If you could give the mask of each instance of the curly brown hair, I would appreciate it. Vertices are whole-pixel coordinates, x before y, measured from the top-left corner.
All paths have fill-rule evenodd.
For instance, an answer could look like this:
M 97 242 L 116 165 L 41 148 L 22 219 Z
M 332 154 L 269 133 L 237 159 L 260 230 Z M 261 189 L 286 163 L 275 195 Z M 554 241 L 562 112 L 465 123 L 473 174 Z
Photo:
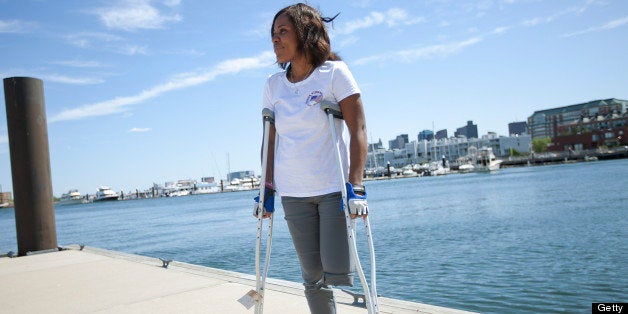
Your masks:
M 271 37 L 275 36 L 273 30 L 276 19 L 282 14 L 286 14 L 296 30 L 298 44 L 297 47 L 298 52 L 304 54 L 314 67 L 318 67 L 328 60 L 342 60 L 337 54 L 331 51 L 330 41 L 325 24 L 334 20 L 338 15 L 331 18 L 327 18 L 321 17 L 319 11 L 308 5 L 303 3 L 298 3 L 284 8 L 277 13 L 274 18 L 271 27 Z M 284 70 L 288 67 L 288 63 L 277 63 Z

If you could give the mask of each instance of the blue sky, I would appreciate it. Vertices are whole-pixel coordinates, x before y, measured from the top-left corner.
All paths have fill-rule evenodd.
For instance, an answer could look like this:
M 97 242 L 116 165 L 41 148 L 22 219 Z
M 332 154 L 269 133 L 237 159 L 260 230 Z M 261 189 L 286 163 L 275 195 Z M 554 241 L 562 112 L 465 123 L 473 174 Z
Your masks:
M 225 177 L 228 170 L 253 170 L 259 174 L 259 147 L 261 140 L 261 98 L 265 77 L 280 70 L 275 63 L 268 31 L 275 12 L 293 2 L 276 1 L 135 0 L 131 1 L 92 1 L 0 0 L 0 77 L 32 76 L 44 80 L 53 189 L 55 197 L 74 187 L 92 195 L 100 184 L 119 190 L 146 189 L 154 183 L 206 176 Z M 447 129 L 450 135 L 469 120 L 477 124 L 481 135 L 489 131 L 507 135 L 507 123 L 526 120 L 534 111 L 606 98 L 628 99 L 628 2 L 623 0 L 499 0 L 468 1 L 440 0 L 414 1 L 323 1 L 308 2 L 329 17 L 341 12 L 331 28 L 332 48 L 348 63 L 361 88 L 366 112 L 368 133 L 372 141 L 393 139 L 400 134 L 408 134 L 411 140 L 423 129 Z M 5 191 L 12 189 L 6 118 L 0 118 L 0 183 Z M 6 117 L 5 105 L 1 105 L 0 115 Z

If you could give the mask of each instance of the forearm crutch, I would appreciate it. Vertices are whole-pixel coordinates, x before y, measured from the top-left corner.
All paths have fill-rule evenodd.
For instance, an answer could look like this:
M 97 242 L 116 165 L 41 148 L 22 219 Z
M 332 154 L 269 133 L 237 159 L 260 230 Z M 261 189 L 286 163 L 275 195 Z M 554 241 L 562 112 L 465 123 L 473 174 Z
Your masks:
M 272 243 L 273 215 L 271 214 L 268 219 L 268 230 L 265 259 L 263 269 L 260 268 L 260 255 L 262 236 L 263 223 L 264 217 L 267 212 L 264 205 L 266 188 L 265 184 L 267 169 L 270 129 L 270 125 L 274 123 L 274 114 L 269 108 L 264 108 L 262 114 L 264 125 L 264 135 L 262 149 L 262 170 L 259 188 L 259 196 L 257 217 L 258 221 L 255 254 L 256 284 L 256 289 L 248 292 L 247 295 L 255 304 L 255 313 L 259 314 L 263 313 L 263 308 L 265 289 L 265 282 L 267 277 L 270 261 Z
M 364 219 L 366 235 L 370 252 L 371 280 L 371 286 L 369 286 L 359 260 L 356 242 L 355 219 L 351 219 L 347 201 L 347 195 L 346 182 L 342 166 L 342 162 L 338 138 L 336 131 L 334 118 L 343 119 L 342 113 L 338 104 L 327 101 L 321 102 L 321 108 L 328 116 L 331 132 L 332 140 L 335 148 L 342 198 L 342 206 L 344 213 L 346 222 L 348 242 L 350 253 L 350 257 L 354 262 L 364 291 L 365 301 L 368 313 L 379 313 L 378 306 L 376 286 L 376 266 L 373 242 L 370 228 L 370 224 L 368 214 Z

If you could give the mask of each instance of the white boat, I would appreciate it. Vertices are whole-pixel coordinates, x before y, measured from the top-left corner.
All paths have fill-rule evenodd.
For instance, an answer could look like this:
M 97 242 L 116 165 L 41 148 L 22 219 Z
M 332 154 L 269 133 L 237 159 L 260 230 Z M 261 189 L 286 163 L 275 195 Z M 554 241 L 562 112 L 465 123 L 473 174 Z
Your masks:
M 463 173 L 472 172 L 474 169 L 475 168 L 473 164 L 471 163 L 465 163 L 463 164 L 462 164 L 458 167 L 458 171 L 461 173 Z
M 75 189 L 72 189 L 62 195 L 59 202 L 60 205 L 70 205 L 81 204 L 85 202 L 85 198 L 81 195 L 79 191 Z
M 425 175 L 431 176 L 435 176 L 446 175 L 451 173 L 451 170 L 449 166 L 449 162 L 447 161 L 445 156 L 443 156 L 441 160 L 442 161 L 433 161 L 428 164 L 427 163 L 428 170 L 429 171 L 425 172 Z
M 598 161 L 598 157 L 594 156 L 584 156 L 584 161 Z
M 197 185 L 196 189 L 190 193 L 195 195 L 202 194 L 207 194 L 216 193 L 220 192 L 220 187 L 219 187 L 214 183 L 208 184 L 210 183 L 201 183 Z
M 481 147 L 478 151 L 474 158 L 475 161 L 474 166 L 474 170 L 477 172 L 486 172 L 495 171 L 499 169 L 502 161 L 497 159 L 492 150 L 492 148 L 488 147 Z
M 186 196 L 190 195 L 190 191 L 186 189 L 173 189 L 173 190 L 166 193 L 166 196 L 169 197 L 175 197 Z
M 243 191 L 257 189 L 260 183 L 260 179 L 255 177 L 247 177 L 245 178 L 235 178 L 229 181 L 229 185 L 223 187 L 223 190 L 228 192 L 239 191 Z
M 367 176 L 376 178 L 377 177 L 383 177 L 388 175 L 388 172 L 386 168 L 382 166 L 376 166 L 378 167 L 370 168 L 366 169 L 365 172 Z M 393 168 L 394 170 L 394 167 L 390 167 Z
M 405 177 L 415 177 L 419 176 L 419 174 L 413 170 L 413 165 L 407 165 L 402 168 L 402 176 Z
M 431 162 L 430 165 L 429 175 L 432 176 L 436 176 L 445 175 L 450 173 L 450 168 L 448 167 L 443 166 L 441 162 Z
M 105 186 L 103 186 L 98 189 L 94 201 L 114 201 L 118 200 L 119 197 L 117 193 L 109 188 Z

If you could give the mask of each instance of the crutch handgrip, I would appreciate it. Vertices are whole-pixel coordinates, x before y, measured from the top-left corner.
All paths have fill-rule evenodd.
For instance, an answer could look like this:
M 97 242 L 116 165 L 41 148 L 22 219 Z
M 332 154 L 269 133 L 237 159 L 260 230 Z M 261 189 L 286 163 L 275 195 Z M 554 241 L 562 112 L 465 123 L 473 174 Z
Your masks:
M 274 116 L 274 112 L 268 108 L 264 108 L 262 111 L 263 122 L 264 121 L 268 121 L 272 124 L 274 124 L 275 117 Z
M 343 116 L 339 105 L 340 104 L 329 101 L 322 101 L 321 104 L 321 109 L 327 114 L 332 114 L 335 118 L 342 119 L 343 119 Z

